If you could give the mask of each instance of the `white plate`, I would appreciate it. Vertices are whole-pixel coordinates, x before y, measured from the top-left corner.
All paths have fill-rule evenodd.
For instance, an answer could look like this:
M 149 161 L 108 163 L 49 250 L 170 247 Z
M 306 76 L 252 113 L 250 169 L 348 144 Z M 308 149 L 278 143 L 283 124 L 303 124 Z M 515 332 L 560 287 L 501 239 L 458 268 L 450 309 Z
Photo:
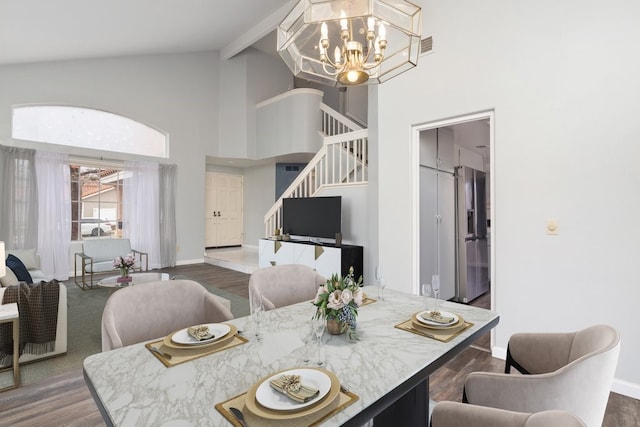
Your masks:
M 268 378 L 259 385 L 256 391 L 256 400 L 263 406 L 270 409 L 284 411 L 297 410 L 315 404 L 329 392 L 331 387 L 331 380 L 328 375 L 320 371 L 311 369 L 294 369 L 287 371 L 278 373 Z M 270 380 L 283 375 L 300 375 L 303 384 L 317 388 L 320 394 L 315 398 L 305 403 L 299 403 L 286 396 L 286 395 L 275 390 L 270 384 Z
M 434 321 L 429 319 L 429 314 L 431 310 L 421 312 L 416 315 L 416 319 L 421 323 L 431 326 L 450 326 L 456 324 L 460 318 L 458 316 L 452 313 L 438 310 L 443 317 L 449 317 L 453 318 L 453 321 L 449 323 L 443 323 Z
M 188 334 L 187 329 L 189 328 L 186 328 L 175 333 L 171 338 L 172 341 L 179 344 L 188 345 L 200 345 L 210 343 L 214 341 L 218 340 L 225 336 L 230 332 L 230 328 L 228 325 L 216 323 L 212 323 L 206 325 L 211 333 L 213 333 L 214 337 L 204 340 L 197 340 Z

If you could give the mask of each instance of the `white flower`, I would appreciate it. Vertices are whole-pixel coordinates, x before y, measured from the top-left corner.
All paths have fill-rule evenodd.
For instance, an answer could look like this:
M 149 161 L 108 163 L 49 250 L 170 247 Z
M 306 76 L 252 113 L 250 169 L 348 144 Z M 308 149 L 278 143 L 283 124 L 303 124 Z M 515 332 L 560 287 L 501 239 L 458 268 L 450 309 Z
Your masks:
M 346 289 L 342 291 L 341 298 L 342 303 L 345 305 L 349 304 L 349 302 L 353 299 L 353 295 L 351 291 L 352 290 Z
M 319 304 L 322 300 L 321 295 L 327 292 L 325 285 L 321 285 L 323 286 L 319 286 L 314 300 L 313 303 L 314 304 Z
M 358 307 L 362 305 L 364 296 L 364 293 L 362 289 L 360 288 L 358 288 L 354 293 L 353 298 L 355 303 Z
M 336 290 L 330 294 L 328 298 L 327 308 L 332 309 L 338 310 L 342 308 L 344 304 L 341 299 L 341 297 L 342 291 L 338 290 Z

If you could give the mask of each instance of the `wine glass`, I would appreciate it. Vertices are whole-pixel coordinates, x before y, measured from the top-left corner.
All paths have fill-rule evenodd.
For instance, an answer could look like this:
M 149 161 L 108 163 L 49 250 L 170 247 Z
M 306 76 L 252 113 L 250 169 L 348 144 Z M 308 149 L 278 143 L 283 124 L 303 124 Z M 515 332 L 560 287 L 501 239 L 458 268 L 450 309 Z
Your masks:
M 438 309 L 439 296 L 440 288 L 439 275 L 437 274 L 433 274 L 432 277 L 432 282 L 431 284 L 435 301 L 434 304 L 434 310 L 437 311 Z
M 432 294 L 432 285 L 429 283 L 422 283 L 421 286 L 421 295 L 424 297 L 425 301 L 425 306 L 426 310 L 430 310 L 430 298 Z
M 319 318 L 315 317 L 312 321 L 312 329 L 317 341 L 318 353 L 318 357 L 316 363 L 317 366 L 321 367 L 325 365 L 324 360 L 322 356 L 322 337 L 324 333 L 326 325 L 326 320 L 323 318 Z
M 251 316 L 253 327 L 253 335 L 259 343 L 261 342 L 263 337 L 261 331 L 261 324 L 263 320 L 264 314 L 264 307 L 261 295 L 257 293 L 257 294 L 252 295 L 251 302 Z
M 304 322 L 299 326 L 298 331 L 299 338 L 300 338 L 304 345 L 303 346 L 300 362 L 303 365 L 308 365 L 310 362 L 308 347 L 308 345 L 313 335 L 312 326 L 310 322 Z
M 386 285 L 386 280 L 383 275 L 381 269 L 380 265 L 377 265 L 375 271 L 375 278 L 379 285 L 379 289 L 378 300 L 384 300 L 383 292 Z

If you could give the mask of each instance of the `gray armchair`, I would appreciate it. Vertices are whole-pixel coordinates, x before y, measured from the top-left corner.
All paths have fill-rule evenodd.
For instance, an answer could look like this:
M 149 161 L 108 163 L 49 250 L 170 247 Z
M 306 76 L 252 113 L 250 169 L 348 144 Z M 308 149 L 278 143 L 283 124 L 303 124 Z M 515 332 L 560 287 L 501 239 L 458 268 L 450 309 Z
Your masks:
M 326 279 L 314 270 L 304 265 L 290 264 L 292 265 L 280 265 L 263 268 L 256 271 L 252 274 L 249 280 L 249 294 L 252 314 L 254 311 L 254 302 L 261 299 L 264 310 L 268 310 L 308 300 L 314 299 L 319 286 L 326 283 Z
M 431 418 L 431 427 L 466 427 L 470 426 L 479 427 L 585 427 L 584 423 L 577 417 L 569 412 L 554 410 L 532 413 L 524 413 L 455 402 L 439 402 L 434 406 Z
M 105 351 L 165 336 L 180 329 L 199 324 L 224 322 L 233 318 L 227 301 L 211 293 L 199 283 L 188 280 L 174 280 L 143 283 L 118 290 L 109 297 L 104 309 L 102 319 L 102 351 Z
M 596 325 L 577 332 L 565 333 L 523 333 L 514 335 L 509 339 L 506 374 L 477 372 L 469 374 L 465 380 L 463 400 L 471 404 L 529 413 L 556 409 L 568 411 L 580 417 L 587 426 L 598 427 L 602 425 L 610 390 L 617 364 L 620 346 L 620 337 L 615 329 L 606 325 Z M 512 375 L 508 373 L 512 365 L 521 370 L 524 375 Z

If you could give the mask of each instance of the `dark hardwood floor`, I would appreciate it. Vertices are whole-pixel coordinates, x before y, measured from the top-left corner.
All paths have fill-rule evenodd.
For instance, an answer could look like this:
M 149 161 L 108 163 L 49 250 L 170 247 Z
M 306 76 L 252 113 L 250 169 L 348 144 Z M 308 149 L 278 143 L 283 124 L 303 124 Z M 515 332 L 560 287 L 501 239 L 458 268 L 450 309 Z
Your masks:
M 88 427 L 105 425 L 84 381 L 81 370 L 77 370 L 33 384 L 22 386 L 17 389 L 0 393 L 0 426 L 77 426 Z M 465 377 L 469 372 L 478 371 L 503 372 L 504 361 L 491 357 L 490 353 L 479 348 L 470 347 L 437 371 L 430 379 L 430 398 L 437 401 L 446 400 L 461 401 L 462 385 Z M 162 270 L 174 275 L 185 275 L 199 281 L 213 284 L 226 291 L 247 297 L 248 275 L 205 264 L 199 264 Z M 607 427 L 634 426 L 640 425 L 640 401 L 616 394 L 611 392 L 603 425 Z

